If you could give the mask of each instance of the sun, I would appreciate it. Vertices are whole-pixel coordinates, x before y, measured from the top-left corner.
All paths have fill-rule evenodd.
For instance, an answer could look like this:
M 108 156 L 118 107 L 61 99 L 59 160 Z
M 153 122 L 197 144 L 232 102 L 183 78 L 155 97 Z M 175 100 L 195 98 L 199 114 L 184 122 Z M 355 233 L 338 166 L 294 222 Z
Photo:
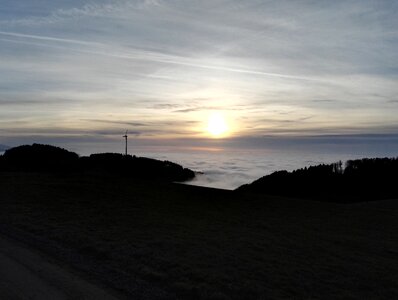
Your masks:
M 208 123 L 207 130 L 213 137 L 220 137 L 226 134 L 228 130 L 228 126 L 224 117 L 220 112 L 215 112 L 211 113 L 208 119 Z

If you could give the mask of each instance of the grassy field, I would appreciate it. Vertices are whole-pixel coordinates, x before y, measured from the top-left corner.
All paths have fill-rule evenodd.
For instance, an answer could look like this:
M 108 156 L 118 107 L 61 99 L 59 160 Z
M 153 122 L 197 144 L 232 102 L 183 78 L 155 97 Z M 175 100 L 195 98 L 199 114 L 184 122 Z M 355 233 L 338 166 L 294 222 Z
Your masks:
M 154 183 L 96 176 L 68 176 L 36 174 L 0 173 L 0 232 L 40 250 L 68 265 L 92 280 L 119 291 L 128 298 L 141 299 L 293 299 L 393 299 L 398 297 L 398 200 L 389 200 L 351 204 L 338 204 L 253 195 L 183 185 Z

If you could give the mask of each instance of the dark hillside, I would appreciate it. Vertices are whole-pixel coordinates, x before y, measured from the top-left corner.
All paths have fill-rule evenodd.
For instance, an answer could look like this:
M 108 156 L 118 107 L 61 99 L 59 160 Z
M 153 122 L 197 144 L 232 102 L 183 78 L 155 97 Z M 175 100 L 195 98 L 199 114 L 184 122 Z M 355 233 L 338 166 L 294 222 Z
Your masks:
M 93 154 L 88 157 L 81 157 L 79 163 L 79 168 L 84 171 L 105 172 L 109 174 L 120 174 L 131 177 L 143 179 L 174 181 L 183 181 L 191 179 L 195 176 L 194 172 L 175 163 L 167 161 L 161 161 L 143 157 L 139 157 L 114 153 L 103 153 L 101 154 Z
M 77 154 L 61 148 L 48 145 L 36 144 L 31 145 L 23 145 L 6 150 L 1 161 L 0 170 L 21 171 L 57 171 L 62 172 L 69 171 L 76 167 L 78 162 L 79 157 Z
M 185 181 L 191 179 L 195 176 L 194 172 L 179 165 L 168 161 L 161 161 L 153 159 L 113 153 L 93 154 L 88 157 L 79 157 L 76 153 L 57 147 L 49 145 L 34 144 L 32 145 L 24 145 L 6 150 L 3 156 L 0 156 L 0 171 L 37 172 L 46 172 L 48 171 L 62 174 L 71 172 L 80 173 L 102 173 L 114 176 L 121 176 L 139 179 L 169 181 Z
M 353 202 L 367 200 L 372 200 L 394 198 L 398 198 L 398 190 L 397 186 L 398 178 L 398 158 L 366 158 L 364 159 L 347 161 L 344 169 L 341 162 L 327 165 L 324 164 L 296 170 L 291 172 L 283 171 L 279 171 L 263 177 L 250 184 L 243 185 L 236 190 L 240 192 L 251 192 L 274 195 L 279 195 L 306 198 L 320 198 L 325 201 L 342 202 Z
M 0 175 L 0 233 L 27 244 L 74 268 L 92 280 L 96 280 L 125 294 L 127 299 L 212 299 L 398 299 L 398 234 L 398 201 L 378 201 L 343 205 L 331 203 L 248 194 L 160 182 L 155 183 L 100 175 L 92 176 L 77 176 L 73 174 L 2 173 Z

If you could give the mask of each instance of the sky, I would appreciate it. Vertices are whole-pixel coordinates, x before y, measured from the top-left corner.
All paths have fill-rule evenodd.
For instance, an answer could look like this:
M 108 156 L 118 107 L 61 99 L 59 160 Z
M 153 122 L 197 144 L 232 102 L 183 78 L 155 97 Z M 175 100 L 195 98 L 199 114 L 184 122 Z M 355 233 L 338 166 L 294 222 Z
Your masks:
M 213 0 L 205 1 L 153 0 L 105 0 L 101 1 L 53 0 L 2 0 L 0 8 L 0 144 L 13 145 L 36 142 L 56 144 L 74 149 L 96 146 L 105 149 L 119 149 L 125 130 L 129 130 L 130 140 L 134 146 L 199 150 L 253 148 L 318 143 L 322 144 L 359 143 L 392 144 L 398 147 L 398 1 L 368 0 L 348 1 L 264 1 Z M 220 114 L 229 129 L 216 139 L 207 129 L 209 117 L 215 113 Z

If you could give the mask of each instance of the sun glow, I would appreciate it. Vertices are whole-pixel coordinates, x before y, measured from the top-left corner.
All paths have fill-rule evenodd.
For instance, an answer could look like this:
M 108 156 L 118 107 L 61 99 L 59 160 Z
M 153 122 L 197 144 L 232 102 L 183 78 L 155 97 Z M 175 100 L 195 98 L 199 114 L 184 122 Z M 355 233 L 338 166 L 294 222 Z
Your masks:
M 226 134 L 228 130 L 228 126 L 223 115 L 218 112 L 214 112 L 209 116 L 207 130 L 213 137 L 220 137 Z

